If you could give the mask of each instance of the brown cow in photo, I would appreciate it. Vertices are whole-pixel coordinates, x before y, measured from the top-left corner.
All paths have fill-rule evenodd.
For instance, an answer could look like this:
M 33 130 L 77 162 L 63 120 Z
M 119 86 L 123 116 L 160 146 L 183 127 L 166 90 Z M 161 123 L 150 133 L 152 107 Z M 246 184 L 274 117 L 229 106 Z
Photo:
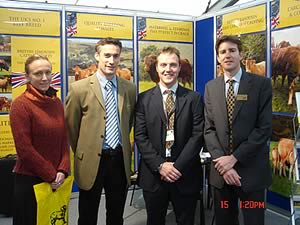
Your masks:
M 118 67 L 116 71 L 116 75 L 123 78 L 124 79 L 128 80 L 132 80 L 131 70 L 130 72 L 130 70 L 126 68 L 122 68 Z
M 191 88 L 192 78 L 192 70 L 193 72 L 192 66 L 188 59 L 180 59 L 181 69 L 178 76 L 178 80 L 182 82 L 183 86 L 187 85 L 185 84 L 187 83 Z
M 144 57 L 144 71 L 148 73 L 149 73 L 150 77 L 153 82 L 157 83 L 159 82 L 159 78 L 156 70 L 156 58 L 157 56 L 153 54 L 151 54 Z
M 9 65 L 4 59 L 0 59 L 0 71 L 2 71 L 2 69 L 7 70 L 5 71 L 9 71 Z
M 187 83 L 190 87 L 191 86 L 192 80 L 192 73 L 193 71 L 192 66 L 190 63 L 188 59 L 180 59 L 181 69 L 178 76 L 178 80 L 183 84 L 184 87 Z M 149 55 L 144 57 L 144 71 L 148 73 L 149 73 L 150 77 L 153 82 L 157 83 L 159 82 L 159 78 L 156 69 L 156 60 L 157 56 L 153 54 L 151 54 Z
M 282 77 L 282 85 L 283 85 L 286 75 L 288 78 L 288 84 L 289 90 L 288 105 L 292 105 L 292 101 L 294 93 L 294 89 L 295 83 L 300 74 L 300 47 L 290 46 L 289 47 L 279 48 L 272 49 L 272 77 L 274 84 L 278 76 L 281 75 Z
M 289 139 L 285 138 L 281 138 L 278 143 L 277 150 L 278 148 L 279 164 L 279 176 L 287 176 L 287 170 L 289 174 L 289 179 L 292 179 L 293 177 L 294 157 L 294 140 Z
M 75 81 L 83 79 L 88 77 L 96 73 L 97 69 L 97 65 L 95 64 L 91 64 L 90 66 L 84 69 L 77 65 L 75 65 L 72 69 L 75 75 Z M 122 68 L 122 70 L 119 66 L 116 71 L 116 75 L 128 80 L 131 80 L 131 74 L 130 70 L 126 68 Z
M 265 61 L 264 61 L 257 63 L 256 64 L 256 60 L 252 59 L 244 59 L 242 62 L 245 67 L 246 72 L 252 73 L 255 74 L 262 76 L 265 76 L 265 63 L 266 65 Z
M 9 101 L 9 99 L 5 97 L 0 97 L 0 111 L 6 112 L 10 111 L 11 105 L 11 101 Z
M 83 70 L 80 66 L 76 65 L 71 69 L 74 71 L 75 77 L 75 81 L 83 79 L 88 77 L 89 76 L 90 76 L 96 72 L 97 70 L 97 65 L 95 64 L 91 64 L 90 66 L 84 69 Z
M 8 77 L 3 78 L 5 79 L 0 79 L 0 87 L 2 90 L 2 92 L 6 92 L 7 91 L 7 87 L 9 82 Z

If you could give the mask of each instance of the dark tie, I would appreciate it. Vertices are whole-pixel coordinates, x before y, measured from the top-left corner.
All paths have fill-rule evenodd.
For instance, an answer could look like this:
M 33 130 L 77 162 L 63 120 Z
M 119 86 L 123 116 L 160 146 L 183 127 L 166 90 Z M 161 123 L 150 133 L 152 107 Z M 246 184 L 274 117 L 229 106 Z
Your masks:
M 107 92 L 105 105 L 106 111 L 106 117 L 105 136 L 105 141 L 112 149 L 116 148 L 119 143 L 119 139 L 117 111 L 116 102 L 112 91 L 113 85 L 112 81 L 108 81 L 105 87 L 105 88 Z
M 174 99 L 173 97 L 172 90 L 167 90 L 166 89 L 165 94 L 167 94 L 166 103 L 165 108 L 166 106 L 166 113 L 168 121 L 167 131 L 168 130 L 174 130 L 174 125 L 175 107 Z M 170 150 L 174 143 L 174 141 L 166 141 L 166 148 Z
M 230 79 L 226 82 L 230 85 L 229 86 L 227 94 L 227 110 L 228 116 L 229 134 L 229 148 L 231 152 L 233 149 L 233 143 L 232 126 L 233 112 L 234 110 L 235 98 L 233 84 L 235 81 Z

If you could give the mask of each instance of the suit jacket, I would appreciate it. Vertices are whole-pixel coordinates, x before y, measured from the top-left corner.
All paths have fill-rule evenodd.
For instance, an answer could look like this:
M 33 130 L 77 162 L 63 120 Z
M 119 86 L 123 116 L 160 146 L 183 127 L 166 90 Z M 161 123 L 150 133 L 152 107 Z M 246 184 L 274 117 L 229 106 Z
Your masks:
M 269 162 L 269 140 L 271 135 L 272 117 L 272 89 L 270 79 L 248 73 L 243 71 L 235 104 L 233 115 L 232 133 L 233 133 L 233 154 L 238 161 L 234 166 L 241 178 L 242 189 L 245 191 L 253 191 L 260 190 L 267 187 L 271 184 L 271 172 Z M 222 76 L 208 82 L 205 88 L 205 126 L 204 137 L 207 148 L 213 159 L 226 155 L 231 155 L 228 146 L 229 136 L 227 112 L 226 105 L 224 76 Z M 214 187 L 222 188 L 224 184 L 224 178 L 219 175 L 212 162 L 210 174 L 210 182 Z
M 66 118 L 69 130 L 70 142 L 75 155 L 74 154 L 75 179 L 81 189 L 87 190 L 91 189 L 95 181 L 101 156 L 105 132 L 105 118 L 106 114 L 105 105 L 100 85 L 96 76 L 96 73 L 88 78 L 72 83 L 66 100 Z M 133 114 L 136 97 L 136 89 L 134 84 L 117 76 L 117 84 L 118 108 L 124 160 L 125 171 L 127 176 L 128 185 L 130 181 L 131 167 L 131 147 L 129 138 L 129 134 L 133 124 Z
M 182 177 L 175 183 L 182 193 L 194 193 L 199 192 L 201 183 L 201 165 L 199 152 L 203 144 L 203 129 L 204 125 L 203 104 L 200 94 L 184 88 L 179 85 L 176 93 L 174 130 L 175 134 L 175 142 L 171 151 L 171 160 L 176 168 L 182 173 Z M 162 183 L 158 169 L 159 165 L 165 161 L 165 145 L 167 121 L 163 106 L 162 94 L 159 85 L 139 95 L 136 107 L 135 128 L 135 140 L 138 148 L 141 154 L 138 177 L 138 183 L 144 190 L 153 192 L 157 190 Z

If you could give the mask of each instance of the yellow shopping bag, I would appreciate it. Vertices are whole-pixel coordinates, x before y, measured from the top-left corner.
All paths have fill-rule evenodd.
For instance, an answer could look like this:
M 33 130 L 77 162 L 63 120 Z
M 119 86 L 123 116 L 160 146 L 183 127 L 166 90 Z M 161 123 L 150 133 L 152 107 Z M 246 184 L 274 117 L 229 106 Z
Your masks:
M 71 192 L 72 185 L 73 181 L 73 176 L 68 176 L 63 183 L 56 191 L 52 191 L 51 185 L 45 182 L 40 184 L 34 185 L 34 190 L 37 203 L 37 225 L 68 225 L 68 217 L 69 203 Z

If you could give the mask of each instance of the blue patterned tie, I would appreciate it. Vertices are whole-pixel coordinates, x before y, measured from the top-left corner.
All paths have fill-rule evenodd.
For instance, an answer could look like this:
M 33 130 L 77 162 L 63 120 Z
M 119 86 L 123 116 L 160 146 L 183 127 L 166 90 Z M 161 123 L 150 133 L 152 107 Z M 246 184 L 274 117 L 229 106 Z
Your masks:
M 117 111 L 116 102 L 112 91 L 113 85 L 112 81 L 108 81 L 105 87 L 105 88 L 107 92 L 105 105 L 106 111 L 106 122 L 105 133 L 106 133 L 105 137 L 105 141 L 111 148 L 115 149 L 119 143 L 119 139 Z

